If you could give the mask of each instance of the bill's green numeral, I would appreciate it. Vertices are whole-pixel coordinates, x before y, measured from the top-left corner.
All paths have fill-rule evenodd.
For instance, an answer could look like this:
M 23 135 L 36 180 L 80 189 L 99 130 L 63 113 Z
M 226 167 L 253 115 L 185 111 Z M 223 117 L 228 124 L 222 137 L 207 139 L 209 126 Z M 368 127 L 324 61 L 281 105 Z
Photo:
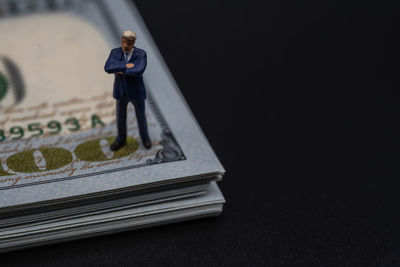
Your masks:
M 11 171 L 15 172 L 26 173 L 41 172 L 53 170 L 61 168 L 69 164 L 73 161 L 73 153 L 75 153 L 76 157 L 82 161 L 97 162 L 113 160 L 128 156 L 133 153 L 138 149 L 139 145 L 137 140 L 131 137 L 127 138 L 125 146 L 112 154 L 114 155 L 108 159 L 104 153 L 100 142 L 103 138 L 108 142 L 107 146 L 113 142 L 116 137 L 107 137 L 85 142 L 77 146 L 73 152 L 63 148 L 55 147 L 51 147 L 27 150 L 12 155 L 6 159 L 6 164 Z M 40 151 L 43 158 L 46 164 L 46 169 L 40 169 L 37 165 L 34 154 L 36 151 Z M 15 173 L 9 173 L 4 170 L 1 163 L 0 165 L 0 177 L 2 176 L 15 175 Z
M 69 131 L 76 131 L 80 129 L 80 125 L 78 120 L 75 118 L 74 117 L 66 119 L 65 123 L 74 126 L 74 128 L 68 128 Z
M 120 149 L 114 153 L 112 158 L 107 158 L 104 153 L 100 144 L 100 139 L 85 142 L 77 146 L 74 152 L 75 154 L 80 160 L 93 162 L 100 161 L 104 161 L 116 159 L 124 157 L 129 155 L 133 153 L 138 149 L 139 145 L 136 139 L 128 136 L 125 146 Z M 106 140 L 111 144 L 115 139 L 114 137 L 107 137 Z
M 14 174 L 7 173 L 3 168 L 1 164 L 0 165 L 0 177 L 3 176 L 13 175 Z
M 50 134 L 56 134 L 60 132 L 62 128 L 61 124 L 59 124 L 61 123 L 55 120 L 51 120 L 53 121 L 48 122 L 47 126 L 49 129 L 53 129 L 55 131 L 50 131 Z
M 39 149 L 43 156 L 46 162 L 46 169 L 40 170 L 36 164 L 33 153 L 37 150 L 36 149 L 20 152 L 9 157 L 6 161 L 7 166 L 12 170 L 16 172 L 21 172 L 25 173 L 38 172 L 52 170 L 60 168 L 72 162 L 72 156 L 71 152 L 63 148 L 43 148 Z
M 28 124 L 27 128 L 29 132 L 33 133 L 30 137 L 37 137 L 43 135 L 44 131 L 40 123 L 41 122 L 35 122 Z M 67 129 L 72 132 L 77 131 L 82 128 L 78 119 L 74 117 L 71 117 L 66 119 L 64 123 L 69 126 Z M 49 133 L 53 135 L 59 133 L 62 129 L 62 124 L 56 120 L 52 120 L 47 123 L 47 128 L 50 129 Z M 10 128 L 10 134 L 13 139 L 20 139 L 24 137 L 24 129 L 20 126 L 14 126 Z M 101 125 L 101 127 L 105 126 L 104 122 L 100 118 L 98 115 L 94 114 L 91 117 L 92 128 L 96 127 L 97 125 Z M 5 141 L 6 137 L 4 130 L 0 128 L 0 142 Z
M 40 123 L 38 122 L 34 123 L 32 123 L 28 124 L 28 130 L 32 132 L 35 131 L 37 131 L 37 133 L 32 135 L 32 137 L 34 137 L 39 136 L 43 134 L 43 131 L 41 127 L 40 129 Z
M 4 134 L 4 132 L 1 128 L 0 131 L 0 142 L 5 140 L 6 138 Z
M 11 135 L 16 135 L 18 136 L 11 138 L 15 140 L 16 139 L 21 139 L 24 135 L 24 131 L 22 127 L 18 126 L 13 126 L 15 127 L 10 128 L 10 131 Z

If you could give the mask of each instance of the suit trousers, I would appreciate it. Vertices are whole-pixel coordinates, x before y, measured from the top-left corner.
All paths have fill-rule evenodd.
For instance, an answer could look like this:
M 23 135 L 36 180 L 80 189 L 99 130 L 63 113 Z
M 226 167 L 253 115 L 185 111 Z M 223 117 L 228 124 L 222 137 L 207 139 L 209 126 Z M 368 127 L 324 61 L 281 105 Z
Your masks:
M 127 106 L 130 101 L 134 106 L 138 125 L 139 129 L 139 133 L 142 140 L 142 142 L 150 137 L 148 136 L 147 121 L 145 115 L 145 100 L 135 100 L 129 99 L 126 93 L 125 93 L 122 98 L 116 101 L 116 105 L 117 127 L 118 133 L 117 140 L 121 142 L 125 142 L 127 133 L 126 125 L 127 121 Z

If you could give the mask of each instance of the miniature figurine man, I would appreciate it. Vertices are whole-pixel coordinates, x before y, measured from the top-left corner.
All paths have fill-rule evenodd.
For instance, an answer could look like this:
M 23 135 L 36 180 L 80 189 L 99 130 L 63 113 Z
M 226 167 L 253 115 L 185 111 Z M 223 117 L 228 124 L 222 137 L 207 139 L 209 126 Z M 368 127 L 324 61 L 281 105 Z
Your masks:
M 138 124 L 140 137 L 145 148 L 149 149 L 152 145 L 148 134 L 146 117 L 145 116 L 145 107 L 146 91 L 142 76 L 147 64 L 147 57 L 145 51 L 134 46 L 136 39 L 136 34 L 132 31 L 124 31 L 121 38 L 121 47 L 112 49 L 104 67 L 105 71 L 110 74 L 112 73 L 115 75 L 113 91 L 113 96 L 116 100 L 116 109 L 118 136 L 111 146 L 111 150 L 116 151 L 125 145 L 126 139 L 126 131 L 127 105 L 130 101 L 134 106 Z

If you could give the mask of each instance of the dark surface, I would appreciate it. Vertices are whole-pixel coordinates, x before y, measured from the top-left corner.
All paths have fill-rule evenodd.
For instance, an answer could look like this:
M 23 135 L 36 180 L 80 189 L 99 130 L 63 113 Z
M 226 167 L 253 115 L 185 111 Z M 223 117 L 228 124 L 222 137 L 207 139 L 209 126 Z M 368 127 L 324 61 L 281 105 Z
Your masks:
M 305 3 L 301 1 L 174 1 L 137 0 L 137 5 L 178 84 L 201 126 L 227 171 L 225 178 L 220 185 L 227 200 L 223 214 L 218 217 L 42 247 L 1 255 L 2 264 L 74 266 L 88 265 L 119 266 L 329 266 L 400 266 L 400 148 L 398 74 L 397 20 L 399 7 L 378 2 L 369 5 L 363 1 L 317 1 Z

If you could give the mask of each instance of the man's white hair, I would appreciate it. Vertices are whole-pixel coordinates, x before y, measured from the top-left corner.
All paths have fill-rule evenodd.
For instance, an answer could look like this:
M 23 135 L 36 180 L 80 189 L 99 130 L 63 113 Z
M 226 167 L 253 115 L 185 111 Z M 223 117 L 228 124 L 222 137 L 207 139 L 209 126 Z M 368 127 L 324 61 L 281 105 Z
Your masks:
M 123 32 L 122 37 L 124 37 L 130 40 L 131 40 L 135 41 L 136 39 L 136 33 L 130 30 L 127 30 Z

